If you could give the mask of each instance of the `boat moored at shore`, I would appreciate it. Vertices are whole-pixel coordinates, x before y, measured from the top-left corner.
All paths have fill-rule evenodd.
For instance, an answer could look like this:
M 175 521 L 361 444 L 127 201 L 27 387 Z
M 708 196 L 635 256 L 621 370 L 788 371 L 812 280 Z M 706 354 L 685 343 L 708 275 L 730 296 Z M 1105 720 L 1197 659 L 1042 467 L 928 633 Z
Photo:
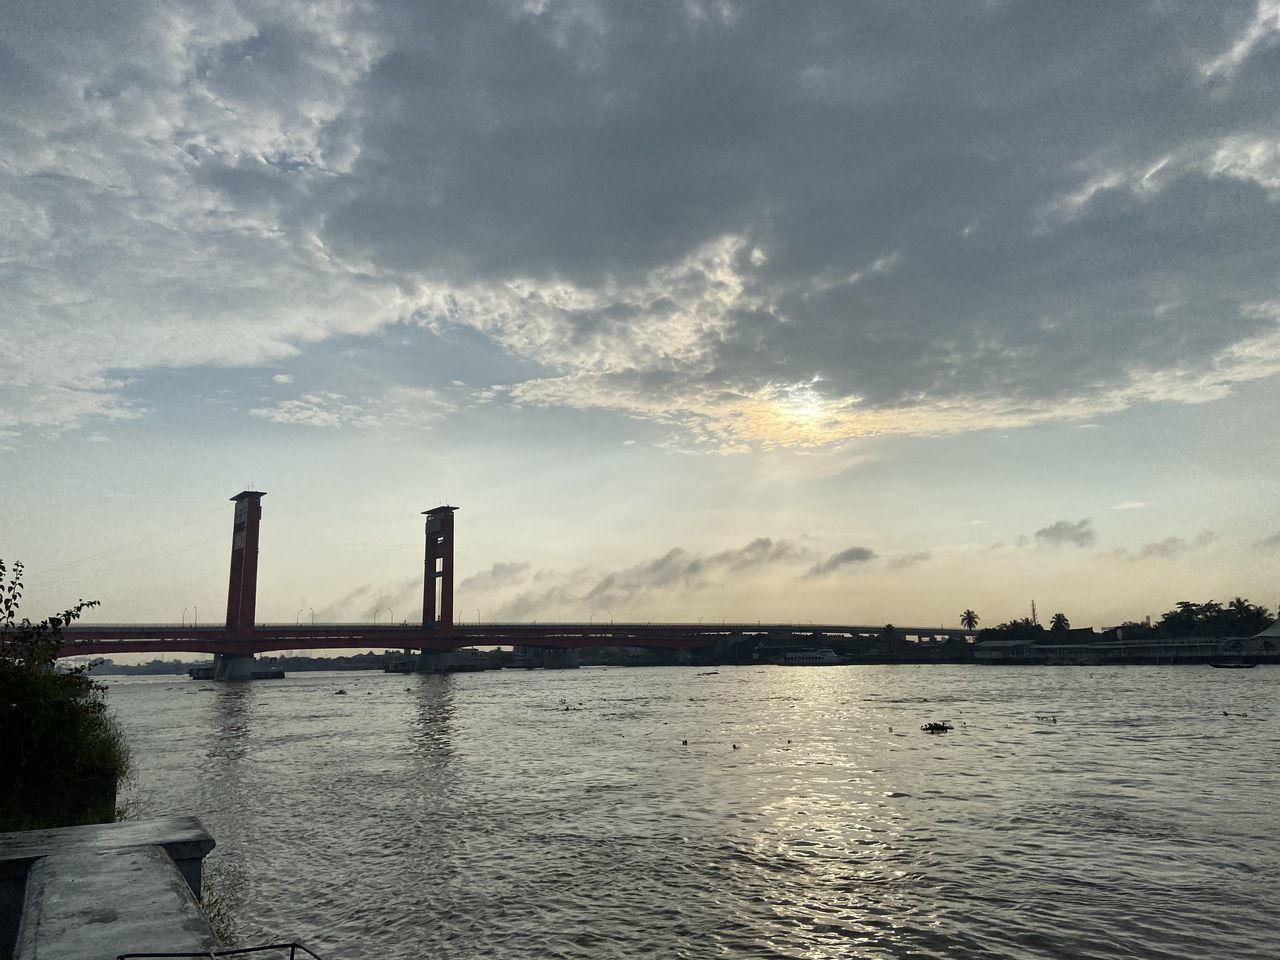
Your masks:
M 820 648 L 807 648 L 785 651 L 780 662 L 782 665 L 799 666 L 813 666 L 838 665 L 843 663 L 842 659 L 830 648 L 822 647 Z

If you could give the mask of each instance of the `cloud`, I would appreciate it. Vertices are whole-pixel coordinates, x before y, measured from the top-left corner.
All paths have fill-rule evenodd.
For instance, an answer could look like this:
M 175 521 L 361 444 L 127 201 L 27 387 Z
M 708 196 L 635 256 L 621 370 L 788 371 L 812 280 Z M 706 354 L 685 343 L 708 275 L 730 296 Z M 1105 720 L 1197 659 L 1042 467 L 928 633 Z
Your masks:
M 888 566 L 894 569 L 901 569 L 917 565 L 932 560 L 932 555 L 931 551 L 919 551 L 898 555 L 889 559 Z
M 1048 544 L 1059 545 L 1071 544 L 1080 547 L 1086 547 L 1092 545 L 1096 538 L 1096 533 L 1092 527 L 1092 521 L 1087 518 L 1076 521 L 1060 520 L 1046 527 L 1036 531 L 1034 535 L 1035 539 Z
M 653 590 L 680 589 L 700 589 L 718 581 L 728 574 L 740 575 L 770 566 L 801 561 L 808 555 L 808 551 L 788 541 L 760 537 L 739 548 L 708 555 L 694 554 L 677 547 L 658 557 L 619 571 L 606 574 L 584 593 L 582 603 L 604 607 L 630 603 Z
M 1147 506 L 1146 502 L 1133 500 L 1125 500 L 1112 505 L 1111 509 L 1116 510 L 1129 510 L 1142 509 Z
M 679 547 L 627 567 L 603 573 L 584 568 L 568 572 L 538 571 L 530 579 L 541 588 L 522 592 L 496 606 L 491 614 L 494 619 L 522 620 L 550 617 L 579 619 L 608 612 L 623 617 L 628 609 L 633 612 L 656 594 L 721 590 L 730 583 L 739 583 L 762 571 L 803 563 L 813 555 L 808 549 L 793 542 L 760 537 L 740 547 L 713 553 L 695 553 Z
M 456 406 L 431 390 L 400 387 L 391 389 L 379 399 L 352 400 L 339 393 L 321 391 L 305 394 L 295 399 L 282 400 L 268 407 L 257 407 L 249 410 L 250 415 L 274 423 L 336 429 L 345 427 L 366 428 L 385 426 L 426 426 L 453 411 Z
M 270 407 L 251 408 L 249 414 L 279 424 L 297 424 L 317 427 L 334 428 L 345 426 L 374 426 L 379 422 L 376 416 L 367 412 L 366 407 L 358 403 L 349 403 L 343 395 L 329 392 L 304 394 L 300 398 L 281 401 Z
M 315 610 L 315 620 L 320 621 L 383 622 L 420 622 L 423 581 L 419 575 L 403 581 L 389 588 L 383 585 L 372 583 L 357 586 L 341 597 Z
M 294 382 L 295 378 L 293 375 L 280 373 L 281 374 L 275 374 L 272 378 L 273 382 L 280 384 L 290 384 Z
M 489 401 L 604 410 L 665 425 L 685 451 L 809 447 L 883 433 L 935 434 L 1095 417 L 1138 404 L 1203 402 L 1280 371 L 1280 319 L 1269 252 L 1280 246 L 1280 154 L 1269 104 L 1277 82 L 1275 3 L 1226 5 L 1212 18 L 1176 4 L 1072 10 L 1069 30 L 1057 6 L 949 4 L 921 18 L 884 6 L 849 5 L 798 18 L 786 5 L 471 2 L 455 11 L 409 2 L 228 6 L 176 1 L 50 14 L 38 3 L 6 11 L 0 151 L 4 383 L 0 384 L 0 426 L 55 426 L 143 415 L 131 385 L 140 372 L 166 368 L 277 365 L 338 337 L 367 337 L 409 322 L 447 338 L 462 331 L 509 355 L 519 372 Z M 259 420 L 333 427 L 402 423 L 350 388 L 254 408 Z
M 1228 49 L 1201 64 L 1201 70 L 1206 77 L 1230 76 L 1262 45 L 1274 45 L 1277 33 L 1280 33 L 1280 5 L 1273 0 L 1259 0 L 1252 21 L 1240 31 Z
M 1254 541 L 1254 547 L 1264 549 L 1273 549 L 1280 548 L 1280 531 L 1268 536 Z
M 1138 553 L 1140 558 L 1151 558 L 1174 559 L 1184 551 L 1202 548 L 1215 540 L 1216 536 L 1212 531 L 1204 530 L 1190 541 L 1177 537 L 1168 537 L 1161 541 L 1145 544 Z
M 364 621 L 390 623 L 401 623 L 413 621 L 421 622 L 421 607 L 423 596 L 423 582 L 421 577 L 412 577 L 391 588 L 369 587 L 370 591 L 377 590 L 371 603 L 361 609 L 356 615 L 358 620 Z
M 376 588 L 371 584 L 366 584 L 354 588 L 342 597 L 318 609 L 315 615 L 317 620 L 322 621 L 347 618 L 353 615 L 354 605 L 357 601 L 372 592 Z
M 873 550 L 862 546 L 851 546 L 826 558 L 812 566 L 806 576 L 811 577 L 824 576 L 844 567 L 866 563 L 875 558 L 876 554 Z
M 527 580 L 530 567 L 528 562 L 495 562 L 488 570 L 482 571 L 467 578 L 456 587 L 461 594 L 469 590 L 481 592 L 498 590 L 519 584 Z
M 1189 540 L 1175 536 L 1170 536 L 1158 541 L 1145 544 L 1135 554 L 1121 548 L 1112 554 L 1120 558 L 1137 560 L 1148 559 L 1176 560 L 1185 552 L 1201 549 L 1218 539 L 1213 531 L 1204 530 Z
M 584 609 L 582 598 L 564 586 L 556 585 L 542 591 L 530 591 L 522 593 L 504 602 L 492 611 L 491 618 L 496 621 L 528 621 L 547 616 L 581 618 Z M 594 608 L 587 616 L 591 619 L 594 615 Z

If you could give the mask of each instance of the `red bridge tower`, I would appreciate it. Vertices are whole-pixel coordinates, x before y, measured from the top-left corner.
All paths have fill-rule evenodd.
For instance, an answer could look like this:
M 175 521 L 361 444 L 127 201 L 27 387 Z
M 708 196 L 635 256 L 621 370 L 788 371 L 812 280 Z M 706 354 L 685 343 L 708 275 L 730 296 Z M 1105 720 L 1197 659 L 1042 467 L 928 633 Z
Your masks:
M 452 633 L 454 621 L 453 587 L 454 573 L 454 512 L 459 508 L 445 505 L 425 511 L 426 523 L 425 573 L 423 603 L 423 630 L 437 629 L 446 635 Z
M 261 514 L 261 499 L 266 493 L 257 491 L 243 491 L 230 499 L 236 503 L 233 529 L 226 627 L 230 639 L 252 636 L 255 628 L 257 576 Z

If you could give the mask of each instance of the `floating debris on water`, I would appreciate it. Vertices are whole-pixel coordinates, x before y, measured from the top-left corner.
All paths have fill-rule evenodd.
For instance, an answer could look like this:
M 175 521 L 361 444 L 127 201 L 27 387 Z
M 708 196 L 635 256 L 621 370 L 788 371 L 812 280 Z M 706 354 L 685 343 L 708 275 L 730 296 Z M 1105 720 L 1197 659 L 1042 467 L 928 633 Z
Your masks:
M 922 725 L 920 729 L 924 732 L 932 734 L 938 734 L 947 732 L 955 729 L 949 722 L 931 722 Z

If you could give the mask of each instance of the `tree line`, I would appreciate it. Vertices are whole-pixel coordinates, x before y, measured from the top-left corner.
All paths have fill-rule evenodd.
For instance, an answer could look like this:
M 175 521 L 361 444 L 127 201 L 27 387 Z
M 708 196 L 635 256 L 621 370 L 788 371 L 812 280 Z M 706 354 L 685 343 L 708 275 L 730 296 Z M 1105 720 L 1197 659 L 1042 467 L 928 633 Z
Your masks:
M 1201 603 L 1180 600 L 1174 608 L 1166 612 L 1155 622 L 1127 622 L 1121 625 L 1128 637 L 1132 631 L 1150 631 L 1150 636 L 1159 637 L 1204 636 L 1250 636 L 1264 630 L 1276 622 L 1270 610 L 1264 606 L 1254 604 L 1242 597 L 1237 596 L 1225 604 L 1212 600 Z
M 1213 600 L 1204 602 L 1180 601 L 1154 621 L 1149 618 L 1143 621 L 1127 621 L 1112 629 L 1122 630 L 1125 637 L 1131 639 L 1194 637 L 1252 636 L 1271 626 L 1276 621 L 1268 607 L 1255 604 L 1239 595 L 1225 603 Z M 1066 615 L 1060 612 L 1051 616 L 1049 630 L 1030 617 L 1017 618 L 978 631 L 978 639 L 1034 640 L 1070 630 L 1070 622 Z M 967 629 L 975 629 L 981 620 L 971 608 L 961 614 L 961 623 Z

